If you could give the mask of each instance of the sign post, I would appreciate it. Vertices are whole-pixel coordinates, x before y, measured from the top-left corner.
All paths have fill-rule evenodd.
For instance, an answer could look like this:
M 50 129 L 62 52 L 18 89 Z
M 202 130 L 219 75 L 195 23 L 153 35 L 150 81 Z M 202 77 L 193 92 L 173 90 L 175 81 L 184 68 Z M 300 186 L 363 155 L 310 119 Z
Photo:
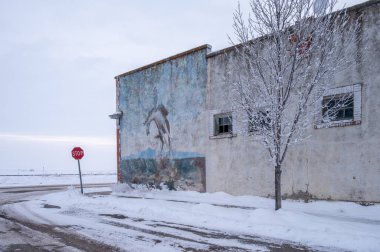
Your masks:
M 79 147 L 74 147 L 72 151 L 72 157 L 78 161 L 78 165 L 80 181 L 81 188 L 81 192 L 83 195 L 83 189 L 81 173 L 80 164 L 80 159 L 82 159 L 84 155 L 84 150 Z

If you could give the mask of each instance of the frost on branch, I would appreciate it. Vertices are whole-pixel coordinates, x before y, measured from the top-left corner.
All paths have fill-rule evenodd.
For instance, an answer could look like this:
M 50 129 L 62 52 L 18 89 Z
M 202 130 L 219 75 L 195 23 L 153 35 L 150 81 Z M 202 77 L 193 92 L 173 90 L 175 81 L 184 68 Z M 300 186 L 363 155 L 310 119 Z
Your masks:
M 339 116 L 342 110 L 338 108 L 351 102 L 349 96 L 329 97 L 330 101 L 325 99 L 321 105 L 317 106 L 323 99 L 324 92 L 334 86 L 334 78 L 337 73 L 347 68 L 356 61 L 355 44 L 359 40 L 360 18 L 356 13 L 349 13 L 344 10 L 333 12 L 336 0 L 269 0 L 265 1 L 257 0 L 250 0 L 250 14 L 246 20 L 239 6 L 234 15 L 235 44 L 231 38 L 235 50 L 228 57 L 227 76 L 226 81 L 232 90 L 231 95 L 233 105 L 239 120 L 248 122 L 250 134 L 260 136 L 253 139 L 259 140 L 268 151 L 273 164 L 276 168 L 276 173 L 281 174 L 281 166 L 285 158 L 289 145 L 300 142 L 308 136 L 306 131 L 314 122 L 315 114 L 323 112 L 323 120 L 333 120 Z

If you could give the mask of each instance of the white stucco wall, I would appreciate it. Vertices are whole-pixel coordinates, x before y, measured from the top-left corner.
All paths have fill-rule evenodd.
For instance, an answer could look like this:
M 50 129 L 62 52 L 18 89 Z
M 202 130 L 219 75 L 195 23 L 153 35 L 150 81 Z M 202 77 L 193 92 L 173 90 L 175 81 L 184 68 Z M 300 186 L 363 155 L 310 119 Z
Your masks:
M 361 59 L 347 71 L 336 76 L 335 86 L 345 86 L 360 83 L 362 88 L 361 95 L 362 100 L 361 109 L 361 124 L 342 127 L 315 129 L 311 126 L 309 131 L 312 137 L 298 146 L 291 146 L 282 172 L 282 194 L 294 195 L 301 191 L 306 192 L 306 188 L 315 198 L 360 201 L 380 201 L 380 31 L 380 3 L 375 1 L 355 11 L 363 11 L 362 41 L 356 45 Z M 269 154 L 252 138 L 238 133 L 235 137 L 217 139 L 207 138 L 202 152 L 206 154 L 206 188 L 208 192 L 223 191 L 236 195 L 255 195 L 266 196 L 274 194 L 274 171 L 268 161 Z M 207 125 L 207 131 L 200 135 L 209 135 L 210 122 L 210 115 L 216 111 L 231 111 L 231 105 L 229 98 L 229 89 L 224 80 L 227 62 L 224 53 L 214 53 L 208 56 L 208 72 L 206 96 L 206 111 L 202 116 L 203 125 Z

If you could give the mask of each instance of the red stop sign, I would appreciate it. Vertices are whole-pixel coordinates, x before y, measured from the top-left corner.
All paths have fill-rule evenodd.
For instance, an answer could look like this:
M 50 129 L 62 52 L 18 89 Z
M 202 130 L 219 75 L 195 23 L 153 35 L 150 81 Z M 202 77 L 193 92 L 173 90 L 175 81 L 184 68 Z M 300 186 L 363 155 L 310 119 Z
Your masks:
M 79 160 L 83 158 L 84 154 L 83 148 L 82 150 L 80 147 L 74 147 L 72 151 L 72 157 L 77 160 Z

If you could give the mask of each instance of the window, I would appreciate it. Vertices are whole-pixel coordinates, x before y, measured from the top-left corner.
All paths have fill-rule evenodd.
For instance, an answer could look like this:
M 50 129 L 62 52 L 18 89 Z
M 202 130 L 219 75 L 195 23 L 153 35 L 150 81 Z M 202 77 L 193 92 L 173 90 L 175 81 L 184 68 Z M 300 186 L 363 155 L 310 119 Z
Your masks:
M 249 133 L 254 133 L 252 134 L 259 132 L 263 130 L 269 130 L 270 128 L 270 124 L 271 120 L 268 116 L 269 111 L 263 110 L 262 110 L 250 115 L 249 114 L 248 129 Z
M 230 138 L 230 139 L 237 136 L 238 135 L 234 132 L 240 129 L 239 122 L 235 125 L 232 124 L 236 122 L 234 122 L 233 119 L 236 115 L 231 110 L 227 109 L 216 109 L 212 110 L 209 110 L 209 122 L 208 126 L 209 132 L 209 139 L 219 139 Z
M 354 115 L 354 97 L 353 93 L 349 93 L 347 94 L 331 96 L 326 96 L 323 98 L 322 107 L 322 114 L 323 120 L 324 122 L 335 121 L 348 120 L 353 119 Z
M 232 118 L 231 114 L 220 114 L 214 116 L 214 135 L 227 134 L 232 134 Z
M 328 90 L 320 101 L 317 105 L 317 111 L 321 111 L 316 115 L 316 121 L 315 128 L 321 128 L 338 127 L 361 124 L 361 92 L 362 84 L 355 84 L 353 85 L 339 87 Z

